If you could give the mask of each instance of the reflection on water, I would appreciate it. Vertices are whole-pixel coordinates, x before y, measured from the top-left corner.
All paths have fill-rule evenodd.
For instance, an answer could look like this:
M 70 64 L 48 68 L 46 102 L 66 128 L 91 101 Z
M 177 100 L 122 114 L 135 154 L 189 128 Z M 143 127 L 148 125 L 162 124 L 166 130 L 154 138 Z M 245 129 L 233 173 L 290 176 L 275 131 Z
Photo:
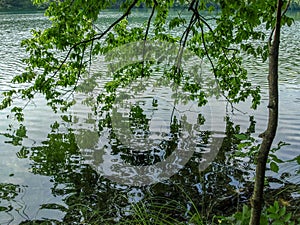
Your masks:
M 152 184 L 166 180 L 183 168 L 195 151 L 201 151 L 201 132 L 208 130 L 211 134 L 211 140 L 202 155 L 202 161 L 198 164 L 201 171 L 207 168 L 215 157 L 221 145 L 224 134 L 224 126 L 223 119 L 226 109 L 226 104 L 220 99 L 211 96 L 209 102 L 205 107 L 199 104 L 198 100 L 203 92 L 214 94 L 218 93 L 218 89 L 212 79 L 212 75 L 202 61 L 186 50 L 181 61 L 185 72 L 180 73 L 182 82 L 178 85 L 174 80 L 170 79 L 173 68 L 169 66 L 174 64 L 179 46 L 165 42 L 152 42 L 134 42 L 112 51 L 105 58 L 108 64 L 107 71 L 103 65 L 98 74 L 106 74 L 106 78 L 117 75 L 109 71 L 117 71 L 118 82 L 110 82 L 111 87 L 125 80 L 126 86 L 118 85 L 117 96 L 111 106 L 111 100 L 106 104 L 108 98 L 114 99 L 114 94 L 108 92 L 101 86 L 103 79 L 98 79 L 93 75 L 89 77 L 79 86 L 82 93 L 76 99 L 88 98 L 97 99 L 98 95 L 102 96 L 104 101 L 96 112 L 87 109 L 83 111 L 74 109 L 75 117 L 80 117 L 72 128 L 78 131 L 78 143 L 89 163 L 102 175 L 120 184 L 139 186 Z M 128 82 L 135 74 L 140 74 L 138 68 L 140 59 L 152 61 L 142 68 L 143 76 L 133 81 Z M 91 133 L 91 127 L 98 127 L 93 131 L 96 133 L 100 132 L 98 140 L 93 134 L 94 145 L 90 140 L 86 146 L 86 137 L 81 134 Z M 194 87 L 192 94 L 186 91 L 186 86 L 190 87 L 196 83 L 201 88 L 200 92 Z M 95 78 L 100 87 L 91 88 L 95 82 Z M 94 155 L 102 156 L 100 160 L 94 161 Z M 78 104 L 75 108 L 82 108 L 85 106 Z M 153 63 L 156 59 L 160 65 Z M 83 128 L 88 124 L 87 131 Z M 95 71 L 100 70 L 96 66 Z
M 150 198 L 156 203 L 164 204 L 167 198 L 177 201 L 189 208 L 191 204 L 184 194 L 190 195 L 202 210 L 221 214 L 224 209 L 238 205 L 248 200 L 253 171 L 245 159 L 233 161 L 230 156 L 236 151 L 236 147 L 240 142 L 234 134 L 249 133 L 255 137 L 266 129 L 267 102 L 265 94 L 261 105 L 257 111 L 250 111 L 246 102 L 235 107 L 241 110 L 229 115 L 231 119 L 223 120 L 226 134 L 221 149 L 212 165 L 199 174 L 199 165 L 213 138 L 210 131 L 205 129 L 197 131 L 198 138 L 197 149 L 185 166 L 169 180 L 147 187 L 133 187 L 117 184 L 95 172 L 94 168 L 87 163 L 87 159 L 93 160 L 96 164 L 103 164 L 105 157 L 114 156 L 107 161 L 126 160 L 137 165 L 156 163 L 171 155 L 178 143 L 176 137 L 181 129 L 179 120 L 175 123 L 166 125 L 158 118 L 150 123 L 149 116 L 153 109 L 152 96 L 148 95 L 148 110 L 138 104 L 118 115 L 128 119 L 136 136 L 147 136 L 149 131 L 156 131 L 162 142 L 157 143 L 157 147 L 147 152 L 147 158 L 141 158 L 141 154 L 133 154 L 132 149 L 119 145 L 114 132 L 108 132 L 109 119 L 103 123 L 103 133 L 99 133 L 99 127 L 92 114 L 86 117 L 86 108 L 73 109 L 73 115 L 54 115 L 39 96 L 34 104 L 30 104 L 26 110 L 26 131 L 18 129 L 18 125 L 6 117 L 7 111 L 0 111 L 0 193 L 0 224 L 15 224 L 22 221 L 47 219 L 54 222 L 60 221 L 69 222 L 96 222 L 100 224 L 110 223 L 111 218 L 119 219 L 129 215 L 128 210 L 135 201 Z M 300 61 L 300 35 L 299 30 L 300 22 L 296 21 L 293 27 L 283 29 L 280 68 L 280 113 L 278 134 L 275 142 L 284 141 L 290 144 L 281 148 L 277 155 L 283 159 L 291 159 L 299 155 L 300 143 L 300 115 L 299 110 L 300 96 L 299 77 L 300 65 L 296 62 Z M 48 23 L 41 13 L 35 14 L 0 14 L 0 59 L 0 93 L 13 86 L 8 82 L 14 75 L 20 73 L 23 67 L 21 62 L 24 52 L 19 46 L 21 38 L 29 37 L 32 26 L 43 28 Z M 270 173 L 271 177 L 281 179 L 276 181 L 280 188 L 287 188 L 283 181 L 289 181 L 295 184 L 300 184 L 299 165 L 295 163 L 283 164 L 278 175 Z M 259 62 L 249 62 L 248 68 L 252 82 L 266 88 L 266 65 Z M 104 24 L 99 24 L 100 28 L 111 21 L 116 14 L 108 12 Z M 184 219 L 186 208 L 178 211 L 177 217 Z M 81 129 L 73 130 L 70 122 L 81 124 Z M 169 108 L 160 108 L 160 112 L 169 113 Z M 96 71 L 101 69 L 101 63 L 95 63 Z M 297 196 L 296 187 L 290 192 Z M 253 114 L 255 122 L 248 118 Z M 181 191 L 179 187 L 184 187 L 185 194 Z M 7 130 L 11 122 L 13 127 Z M 95 216 L 95 211 L 102 216 Z M 79 133 L 82 139 L 77 138 Z M 164 94 L 170 93 L 165 90 Z
M 245 179 L 248 173 L 245 168 L 244 169 L 238 167 L 238 162 L 231 162 L 224 165 L 224 160 L 228 158 L 227 153 L 232 152 L 233 143 L 239 143 L 232 132 L 238 129 L 233 127 L 233 123 L 228 121 L 226 128 L 226 141 L 213 165 L 205 173 L 203 179 L 199 173 L 198 166 L 205 152 L 205 148 L 210 141 L 210 135 L 207 131 L 202 133 L 202 141 L 203 151 L 196 151 L 187 165 L 169 180 L 164 182 L 147 187 L 136 188 L 113 183 L 110 180 L 98 175 L 89 165 L 85 164 L 75 139 L 75 135 L 70 128 L 66 133 L 66 128 L 64 123 L 52 123 L 51 130 L 46 139 L 41 143 L 27 149 L 22 149 L 16 154 L 31 160 L 28 167 L 32 174 L 39 177 L 33 178 L 28 182 L 29 177 L 24 177 L 30 185 L 23 188 L 24 189 L 14 201 L 19 203 L 20 209 L 14 207 L 18 214 L 15 217 L 15 211 L 11 212 L 16 220 L 20 220 L 46 218 L 54 221 L 63 214 L 64 222 L 73 221 L 77 221 L 84 218 L 88 221 L 92 221 L 94 212 L 101 212 L 101 218 L 105 221 L 112 218 L 116 219 L 126 214 L 131 201 L 135 202 L 139 195 L 148 195 L 151 193 L 159 198 L 168 197 L 186 204 L 188 203 L 184 196 L 175 194 L 176 190 L 179 191 L 176 185 L 181 185 L 186 186 L 185 191 L 191 196 L 206 195 L 207 200 L 217 198 L 219 199 L 218 206 L 215 210 L 221 210 L 222 204 L 227 205 L 226 201 L 230 199 L 236 189 L 242 189 L 247 183 Z M 241 192 L 240 196 L 234 196 L 235 202 L 239 201 L 238 198 L 245 198 Z M 198 194 L 195 193 L 194 185 L 197 185 Z M 36 181 L 43 182 L 44 179 L 44 183 L 35 183 Z M 43 195 L 42 202 L 39 198 Z

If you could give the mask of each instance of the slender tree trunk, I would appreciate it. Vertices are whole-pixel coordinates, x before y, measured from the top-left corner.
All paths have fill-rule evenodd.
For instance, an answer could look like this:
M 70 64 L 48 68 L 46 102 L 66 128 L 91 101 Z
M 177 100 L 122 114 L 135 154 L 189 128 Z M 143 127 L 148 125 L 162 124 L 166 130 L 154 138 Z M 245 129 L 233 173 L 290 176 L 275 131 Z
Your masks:
M 281 13 L 282 10 L 283 0 L 277 0 L 277 13 L 276 22 L 274 30 L 273 37 L 270 37 L 269 44 L 269 72 L 268 76 L 269 94 L 269 102 L 268 106 L 269 110 L 268 123 L 267 129 L 262 136 L 263 140 L 259 150 L 257 158 L 256 175 L 255 180 L 254 191 L 251 200 L 251 217 L 249 225 L 259 225 L 263 202 L 263 195 L 265 175 L 266 166 L 269 153 L 273 141 L 275 137 L 277 128 L 278 120 L 278 101 L 279 103 L 278 94 L 278 57 L 279 53 Z

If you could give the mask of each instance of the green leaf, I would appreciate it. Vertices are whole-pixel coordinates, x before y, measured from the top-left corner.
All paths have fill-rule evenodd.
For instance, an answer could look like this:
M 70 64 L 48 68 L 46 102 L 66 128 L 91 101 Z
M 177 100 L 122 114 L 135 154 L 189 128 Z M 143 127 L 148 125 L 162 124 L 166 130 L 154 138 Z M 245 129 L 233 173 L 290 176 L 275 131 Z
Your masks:
M 279 216 L 281 217 L 285 215 L 286 213 L 286 207 L 282 207 L 279 212 Z
M 283 163 L 284 161 L 280 159 L 274 154 L 270 154 L 269 156 L 272 160 L 273 161 L 277 163 Z
M 25 126 L 21 124 L 20 126 L 16 131 L 16 136 L 20 137 L 21 138 L 27 137 L 26 133 L 27 131 Z
M 286 214 L 283 218 L 284 222 L 289 222 L 292 216 L 292 215 L 293 214 L 290 213 Z
M 260 225 L 268 225 L 268 219 L 266 215 L 261 215 L 260 221 Z
M 279 170 L 279 166 L 277 165 L 278 164 L 272 161 L 270 164 L 270 169 L 274 172 L 278 173 Z
M 249 139 L 249 135 L 245 134 L 236 134 L 234 135 L 237 139 L 242 140 L 248 140 Z
M 284 225 L 284 222 L 279 220 L 276 220 L 272 222 L 272 225 Z
M 0 206 L 0 212 L 3 211 L 8 211 L 10 209 L 7 207 Z

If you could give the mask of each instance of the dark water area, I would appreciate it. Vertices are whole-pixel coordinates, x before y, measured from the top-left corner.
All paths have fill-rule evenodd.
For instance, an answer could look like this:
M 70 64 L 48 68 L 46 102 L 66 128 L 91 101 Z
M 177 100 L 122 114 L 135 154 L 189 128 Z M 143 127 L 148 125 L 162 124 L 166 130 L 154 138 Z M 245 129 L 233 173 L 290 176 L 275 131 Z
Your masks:
M 172 115 L 173 106 L 170 87 L 156 87 L 154 94 L 149 88 L 140 95 L 135 96 L 135 106 L 129 109 L 115 101 L 118 110 L 109 117 L 98 119 L 88 107 L 79 104 L 72 108 L 70 112 L 65 114 L 56 114 L 51 111 L 42 97 L 38 96 L 25 110 L 25 122 L 21 126 L 8 116 L 8 110 L 0 111 L 0 224 L 30 224 L 30 221 L 46 221 L 58 224 L 111 224 L 119 222 L 127 218 L 132 219 L 132 211 L 138 203 L 142 203 L 150 215 L 160 206 L 160 210 L 184 222 L 197 210 L 209 220 L 215 215 L 231 214 L 248 202 L 252 192 L 254 169 L 252 161 L 237 149 L 247 141 L 237 138 L 252 135 L 255 144 L 260 142 L 258 135 L 265 130 L 267 121 L 267 98 L 266 91 L 267 64 L 258 61 L 248 60 L 247 65 L 250 79 L 255 86 L 260 85 L 262 89 L 262 101 L 257 110 L 249 110 L 249 102 L 238 104 L 233 112 L 221 101 L 211 101 L 207 108 L 200 109 L 192 104 L 178 105 L 178 110 Z M 278 132 L 274 147 L 280 142 L 286 142 L 275 155 L 282 160 L 291 160 L 300 155 L 300 113 L 299 109 L 300 97 L 300 46 L 300 21 L 297 15 L 292 27 L 283 29 L 280 58 L 280 114 Z M 21 60 L 27 55 L 20 45 L 21 39 L 30 37 L 31 28 L 45 28 L 49 23 L 41 12 L 12 14 L 0 12 L 0 93 L 17 86 L 9 82 L 14 75 L 22 73 L 24 66 Z M 267 171 L 268 185 L 266 189 L 266 202 L 281 199 L 288 202 L 292 211 L 299 216 L 299 186 L 300 182 L 299 163 L 293 161 L 279 164 L 279 173 Z M 170 158 L 179 166 L 171 169 L 177 171 L 167 179 L 159 179 L 157 167 L 151 167 L 153 176 L 144 178 L 160 181 L 148 185 L 130 185 L 136 178 L 141 179 L 140 172 L 137 167 L 157 164 Z M 102 15 L 98 25 L 101 30 L 117 17 L 115 11 L 107 11 Z M 92 74 L 96 74 L 106 70 L 104 60 L 100 58 L 93 61 Z M 137 11 L 132 17 L 137 23 L 147 16 Z M 123 133 L 123 129 L 131 123 L 132 134 Z M 115 171 L 125 173 L 120 179 L 113 179 Z M 146 146 L 145 151 L 137 151 L 133 146 Z M 188 155 L 188 162 L 181 162 L 182 153 Z M 133 172 L 124 164 L 137 166 Z M 123 92 L 134 95 L 135 88 Z M 23 105 L 22 101 L 17 99 L 15 105 Z M 201 120 L 200 114 L 206 117 L 206 121 Z M 251 150 L 251 146 L 244 145 L 246 150 Z M 178 120 L 169 119 L 176 114 Z M 144 81 L 152 84 L 155 80 Z M 85 96 L 78 94 L 79 100 Z M 182 151 L 177 151 L 179 145 Z M 212 162 L 208 156 L 213 156 Z M 210 161 L 206 166 L 205 160 Z

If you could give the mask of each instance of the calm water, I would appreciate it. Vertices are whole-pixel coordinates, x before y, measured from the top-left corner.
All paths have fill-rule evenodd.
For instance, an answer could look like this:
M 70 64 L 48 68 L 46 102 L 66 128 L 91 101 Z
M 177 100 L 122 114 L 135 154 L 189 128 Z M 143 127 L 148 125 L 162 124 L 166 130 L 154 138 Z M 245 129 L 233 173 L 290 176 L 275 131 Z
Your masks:
M 68 130 L 72 125 L 59 115 L 54 114 L 45 104 L 42 98 L 38 97 L 34 103 L 30 103 L 25 111 L 26 117 L 25 126 L 27 130 L 27 138 L 21 141 L 16 140 L 12 144 L 12 138 L 7 134 L 17 134 L 7 130 L 9 124 L 17 125 L 14 121 L 7 117 L 7 111 L 0 111 L 0 170 L 0 224 L 14 224 L 27 220 L 47 218 L 61 221 L 69 212 L 72 208 L 71 199 L 73 191 L 67 190 L 76 190 L 75 177 L 83 171 L 89 171 L 84 164 L 80 165 L 82 160 L 76 148 L 72 153 L 73 146 L 71 140 L 73 135 L 68 135 Z M 289 143 L 276 154 L 284 160 L 292 159 L 299 155 L 300 151 L 300 63 L 300 20 L 296 20 L 292 27 L 283 29 L 281 45 L 280 72 L 280 113 L 278 133 L 275 143 L 282 141 Z M 0 93 L 14 86 L 8 82 L 15 75 L 21 73 L 24 67 L 21 60 L 25 55 L 24 50 L 20 48 L 20 42 L 23 38 L 30 37 L 30 29 L 35 28 L 43 28 L 49 24 L 41 13 L 21 14 L 10 14 L 0 13 Z M 259 135 L 266 128 L 267 103 L 265 94 L 267 66 L 258 61 L 249 61 L 248 66 L 250 77 L 254 85 L 261 85 L 263 89 L 263 100 L 258 110 L 254 111 L 249 110 L 246 103 L 237 105 L 240 110 L 229 116 L 235 125 L 239 125 L 244 133 L 249 126 L 249 116 L 253 114 L 256 122 L 254 137 Z M 114 151 L 113 147 L 106 153 L 95 151 L 88 152 L 90 142 L 93 142 L 93 138 L 99 139 L 93 126 L 94 122 L 88 122 L 85 108 L 78 108 L 74 107 L 72 121 L 77 118 L 77 126 L 82 126 L 81 130 L 88 140 L 83 140 L 80 146 L 95 164 L 105 158 L 112 161 L 121 159 L 107 157 Z M 111 183 L 103 182 L 103 187 L 89 187 L 98 189 L 98 193 L 108 193 L 108 198 L 114 198 L 115 192 L 126 193 L 129 203 L 140 200 L 147 193 L 146 189 L 132 188 Z M 299 165 L 295 163 L 286 163 L 281 166 L 279 175 L 270 173 L 271 176 L 278 177 L 285 172 L 289 172 L 288 181 L 296 184 L 300 184 Z M 186 169 L 175 175 L 173 179 L 179 182 L 185 182 L 185 173 L 193 174 L 193 170 L 198 171 L 189 164 Z M 103 21 L 98 25 L 100 29 L 112 21 L 115 16 L 114 12 L 107 12 L 103 17 Z M 48 156 L 57 151 L 66 151 L 62 163 Z M 158 119 L 151 126 L 152 131 L 159 130 L 160 135 L 165 132 L 161 125 L 162 121 Z M 186 182 L 195 187 L 201 192 L 201 183 L 190 178 Z M 114 145 L 110 142 L 112 138 L 102 134 L 101 144 Z M 158 109 L 162 114 L 170 112 L 170 108 L 166 107 L 167 103 L 163 107 Z M 101 70 L 101 63 L 96 61 L 94 67 L 95 72 Z M 169 98 L 167 90 L 161 90 L 161 98 Z M 150 193 L 159 193 L 159 188 L 151 187 Z M 222 130 L 225 126 L 225 122 L 216 126 Z M 122 216 L 122 209 L 120 211 L 112 216 Z M 52 204 L 66 209 L 48 207 Z M 231 185 L 235 186 L 236 178 L 231 180 Z M 139 20 L 143 14 L 135 14 Z M 54 128 L 57 120 L 60 128 Z M 88 188 L 85 193 L 94 192 Z M 215 119 L 216 124 L 223 120 Z M 146 98 L 152 98 L 150 92 Z M 17 99 L 15 104 L 21 104 Z M 8 210 L 1 210 L 4 206 Z M 160 154 L 165 154 L 163 149 Z M 87 173 L 94 176 L 92 172 Z M 211 110 L 215 106 L 211 105 Z M 65 147 L 63 143 L 68 143 Z M 206 173 L 208 178 L 210 173 Z M 92 181 L 92 177 L 87 183 Z

